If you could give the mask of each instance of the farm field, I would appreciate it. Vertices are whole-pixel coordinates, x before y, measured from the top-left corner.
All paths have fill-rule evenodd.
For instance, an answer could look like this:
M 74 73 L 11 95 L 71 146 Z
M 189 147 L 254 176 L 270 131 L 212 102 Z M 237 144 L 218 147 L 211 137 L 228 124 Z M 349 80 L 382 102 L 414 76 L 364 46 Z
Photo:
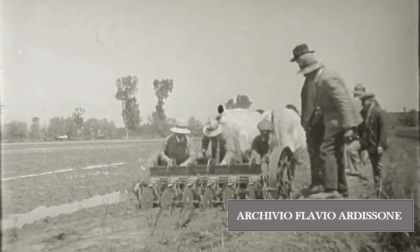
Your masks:
M 159 220 L 155 232 L 151 235 L 151 220 L 149 216 L 154 216 L 158 209 L 154 209 L 148 213 L 136 208 L 136 199 L 131 190 L 135 182 L 141 179 L 146 173 L 140 168 L 147 165 L 149 159 L 161 146 L 161 140 L 137 141 L 58 142 L 50 143 L 10 144 L 2 145 L 2 226 L 7 229 L 3 231 L 3 251 L 250 251 L 278 251 L 279 245 L 285 251 L 381 251 L 379 236 L 375 233 L 277 232 L 226 232 L 226 213 L 217 209 L 201 212 L 197 209 L 195 217 L 186 229 L 175 230 L 175 224 L 180 214 L 176 210 L 172 216 L 165 212 Z M 392 187 L 399 190 L 394 196 L 401 198 L 411 198 L 402 192 L 408 192 L 418 184 L 416 177 L 418 170 L 418 141 L 390 136 L 390 147 L 385 156 L 385 175 L 390 174 L 398 183 Z M 367 198 L 373 189 L 370 164 L 361 170 L 368 179 L 367 184 L 356 177 L 347 177 L 350 188 L 350 198 Z M 306 163 L 297 169 L 294 184 L 296 192 L 308 184 L 310 176 L 307 155 Z M 200 141 L 196 139 L 195 146 L 199 150 Z M 31 215 L 25 214 L 32 211 Z

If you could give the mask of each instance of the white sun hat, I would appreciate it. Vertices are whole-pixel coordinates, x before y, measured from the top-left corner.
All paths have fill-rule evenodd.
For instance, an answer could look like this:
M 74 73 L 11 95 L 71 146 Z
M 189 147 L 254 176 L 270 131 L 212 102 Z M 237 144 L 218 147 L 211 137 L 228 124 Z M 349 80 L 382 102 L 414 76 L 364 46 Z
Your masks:
M 210 137 L 214 137 L 218 135 L 222 132 L 222 128 L 219 123 L 216 120 L 212 119 L 214 120 L 210 120 L 208 124 L 203 128 L 203 132 L 205 136 Z
M 171 128 L 171 131 L 175 133 L 184 134 L 188 134 L 192 132 L 188 129 L 188 124 L 183 120 L 177 120 L 177 121 L 174 127 Z

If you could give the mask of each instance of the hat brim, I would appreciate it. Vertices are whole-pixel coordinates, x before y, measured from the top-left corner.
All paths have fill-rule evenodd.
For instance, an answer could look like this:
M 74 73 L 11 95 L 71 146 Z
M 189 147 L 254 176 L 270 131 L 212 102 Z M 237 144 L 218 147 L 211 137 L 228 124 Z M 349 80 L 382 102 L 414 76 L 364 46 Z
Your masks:
M 370 99 L 376 97 L 374 96 L 376 95 L 372 94 L 368 93 L 370 94 L 365 94 L 358 98 L 361 100 L 365 100 Z
M 317 62 L 317 63 L 312 64 L 302 69 L 297 72 L 298 75 L 302 74 L 303 75 L 307 74 L 316 70 L 322 66 L 322 63 L 321 62 Z
M 191 131 L 187 129 L 175 127 L 174 127 L 170 129 L 172 132 L 182 134 L 187 134 L 191 133 Z
M 298 58 L 305 54 L 310 53 L 315 53 L 315 50 L 310 50 L 312 51 L 308 51 L 303 54 L 299 55 L 299 57 L 295 57 L 290 60 L 290 62 L 294 62 L 297 61 Z
M 218 135 L 222 132 L 222 129 L 220 125 L 218 125 L 218 127 L 214 130 L 209 131 L 207 126 L 203 128 L 203 134 L 208 137 L 214 137 Z
M 366 92 L 362 91 L 356 90 L 351 92 L 354 94 L 358 95 L 362 95 Z

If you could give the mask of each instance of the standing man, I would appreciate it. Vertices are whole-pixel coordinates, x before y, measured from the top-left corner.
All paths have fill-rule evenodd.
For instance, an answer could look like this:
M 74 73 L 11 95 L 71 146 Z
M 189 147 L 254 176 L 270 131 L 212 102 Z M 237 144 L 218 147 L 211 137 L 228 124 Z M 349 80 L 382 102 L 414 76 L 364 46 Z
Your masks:
M 306 77 L 301 92 L 301 124 L 305 131 L 306 135 L 307 147 L 310 159 L 311 179 L 311 183 L 308 188 L 301 191 L 305 194 L 313 194 L 321 192 L 324 190 L 324 180 L 322 175 L 324 163 L 321 157 L 321 151 L 320 147 L 324 136 L 324 132 L 325 128 L 323 120 L 323 114 L 319 107 L 315 103 L 315 77 L 319 78 L 319 69 L 323 66 L 314 59 L 308 59 L 303 63 L 304 59 L 309 58 L 315 52 L 309 50 L 306 44 L 303 44 L 296 47 L 293 51 L 295 57 L 290 61 L 297 62 L 301 69 L 297 74 L 302 74 Z
M 354 141 L 348 145 L 348 151 L 352 151 L 367 150 L 371 163 L 373 171 L 373 176 L 375 185 L 375 189 L 378 193 L 378 197 L 381 192 L 382 178 L 382 158 L 384 151 L 388 148 L 386 126 L 385 124 L 384 113 L 378 104 L 373 93 L 366 93 L 361 96 L 363 107 L 362 114 L 363 122 L 359 130 L 359 135 L 361 136 L 358 141 Z
M 321 140 L 319 148 L 323 171 L 323 183 L 323 190 L 310 196 L 316 199 L 326 199 L 344 197 L 348 197 L 348 191 L 345 171 L 344 154 L 345 141 L 353 136 L 353 132 L 357 125 L 356 118 L 356 112 L 350 95 L 346 88 L 344 81 L 339 75 L 325 68 L 323 64 L 318 61 L 314 55 L 314 51 L 309 50 L 307 44 L 302 44 L 294 47 L 292 62 L 297 62 L 300 68 L 299 74 L 303 74 L 306 78 L 304 86 L 301 93 L 302 99 L 302 125 L 312 138 L 318 138 L 321 131 L 319 128 L 317 133 L 313 132 L 313 124 L 323 124 L 324 128 L 323 137 L 315 140 Z M 317 145 L 320 143 L 315 141 L 314 149 L 318 150 Z M 316 159 L 320 158 L 315 154 Z M 316 170 L 315 166 L 312 171 Z
M 348 172 L 353 175 L 360 175 L 360 167 L 362 163 L 363 159 L 362 151 L 358 151 L 357 150 L 353 151 L 347 151 L 345 152 L 346 158 L 346 165 L 348 165 Z M 365 87 L 361 84 L 357 84 L 354 88 L 353 93 L 353 100 L 355 108 L 357 112 L 357 124 L 359 125 L 362 123 L 363 119 L 361 118 L 361 114 L 363 107 L 360 98 L 366 91 Z

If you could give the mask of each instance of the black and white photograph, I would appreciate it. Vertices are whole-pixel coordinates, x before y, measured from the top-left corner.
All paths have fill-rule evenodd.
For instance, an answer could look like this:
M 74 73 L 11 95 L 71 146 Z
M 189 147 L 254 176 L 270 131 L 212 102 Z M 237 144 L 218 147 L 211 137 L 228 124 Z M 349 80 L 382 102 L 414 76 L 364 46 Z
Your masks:
M 415 0 L 300 0 L 1 0 L 0 30 L 1 180 L 1 252 L 51 251 L 186 252 L 320 251 L 367 252 L 420 251 L 419 76 L 419 2 Z M 360 214 L 345 216 L 371 227 L 370 231 L 354 231 L 342 221 L 337 230 L 323 229 L 314 224 L 312 230 L 261 231 L 256 223 L 254 230 L 230 231 L 233 203 L 247 201 L 260 210 L 265 202 L 274 202 L 278 211 L 287 209 L 286 203 L 335 201 L 336 206 L 359 200 L 385 201 L 412 200 L 411 217 L 399 212 L 388 213 L 390 217 L 412 223 L 412 231 L 381 231 L 380 226 L 366 222 L 387 212 L 362 212 L 374 210 L 351 207 Z M 317 216 L 300 212 L 301 219 Z M 245 222 L 252 227 L 255 219 Z

